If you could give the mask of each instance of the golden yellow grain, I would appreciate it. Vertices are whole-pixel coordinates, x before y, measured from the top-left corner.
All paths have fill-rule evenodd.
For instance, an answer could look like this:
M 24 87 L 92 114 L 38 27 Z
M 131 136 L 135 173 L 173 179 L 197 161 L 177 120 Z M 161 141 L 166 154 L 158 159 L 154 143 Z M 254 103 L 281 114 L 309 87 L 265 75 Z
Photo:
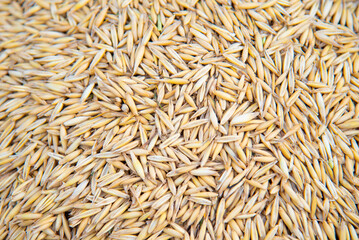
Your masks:
M 0 238 L 10 239 L 293 239 L 358 239 L 358 179 L 359 169 L 358 44 L 357 40 L 359 7 L 357 1 L 295 1 L 279 0 L 252 2 L 246 0 L 224 1 L 114 1 L 57 1 L 31 0 L 22 4 L 7 0 L 0 3 L 0 49 L 0 225 Z

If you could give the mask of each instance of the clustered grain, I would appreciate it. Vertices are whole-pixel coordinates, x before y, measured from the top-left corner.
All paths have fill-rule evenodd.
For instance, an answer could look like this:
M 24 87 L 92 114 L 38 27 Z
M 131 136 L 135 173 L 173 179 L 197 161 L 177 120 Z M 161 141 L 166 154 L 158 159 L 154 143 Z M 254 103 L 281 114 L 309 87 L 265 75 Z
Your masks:
M 311 239 L 332 240 L 359 239 L 359 2 L 347 0 L 261 0 L 255 1 L 223 0 L 0 0 L 0 239 L 147 239 L 151 240 L 178 239 L 214 240 L 219 239 Z

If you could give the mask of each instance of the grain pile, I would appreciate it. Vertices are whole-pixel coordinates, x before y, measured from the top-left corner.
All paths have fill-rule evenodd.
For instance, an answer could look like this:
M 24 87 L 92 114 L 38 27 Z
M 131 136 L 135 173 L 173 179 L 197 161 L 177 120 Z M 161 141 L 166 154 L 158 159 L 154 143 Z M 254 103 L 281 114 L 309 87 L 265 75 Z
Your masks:
M 1 0 L 0 8 L 0 239 L 269 239 L 358 239 L 359 230 L 359 34 L 359 9 L 357 1 L 277 0 L 254 2 L 234 0 L 157 0 L 153 1 L 141 0 L 55 0 Z

